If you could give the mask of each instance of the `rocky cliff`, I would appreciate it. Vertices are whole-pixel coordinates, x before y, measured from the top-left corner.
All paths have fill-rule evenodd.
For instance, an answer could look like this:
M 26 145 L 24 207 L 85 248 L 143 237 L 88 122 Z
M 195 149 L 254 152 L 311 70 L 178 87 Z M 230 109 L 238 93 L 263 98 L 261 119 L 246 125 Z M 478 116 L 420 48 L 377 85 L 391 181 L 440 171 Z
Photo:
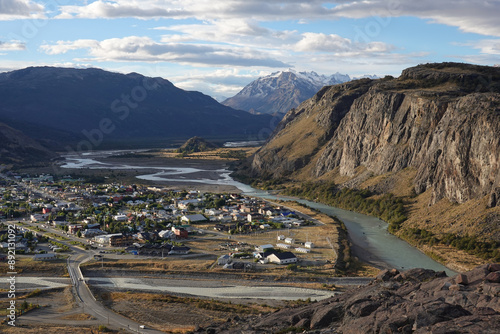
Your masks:
M 447 278 L 443 272 L 421 269 L 413 269 L 399 273 L 395 270 L 381 272 L 373 282 L 367 286 L 355 288 L 325 300 L 300 307 L 283 309 L 277 312 L 263 316 L 244 318 L 232 317 L 222 325 L 199 329 L 196 333 L 245 333 L 249 334 L 272 333 L 354 333 L 498 333 L 500 329 L 500 264 L 486 264 L 466 273 Z
M 490 206 L 500 205 L 500 68 L 451 63 L 421 65 L 407 69 L 397 78 L 388 77 L 377 80 L 365 79 L 323 88 L 315 96 L 288 112 L 270 139 L 256 154 L 251 163 L 251 172 L 253 176 L 278 178 L 286 176 L 292 178 L 327 179 L 334 172 L 348 179 L 354 177 L 362 170 L 371 175 L 399 171 L 409 167 L 417 170 L 413 182 L 415 192 L 419 194 L 428 190 L 432 191 L 431 204 L 443 198 L 460 203 L 486 195 L 490 196 Z

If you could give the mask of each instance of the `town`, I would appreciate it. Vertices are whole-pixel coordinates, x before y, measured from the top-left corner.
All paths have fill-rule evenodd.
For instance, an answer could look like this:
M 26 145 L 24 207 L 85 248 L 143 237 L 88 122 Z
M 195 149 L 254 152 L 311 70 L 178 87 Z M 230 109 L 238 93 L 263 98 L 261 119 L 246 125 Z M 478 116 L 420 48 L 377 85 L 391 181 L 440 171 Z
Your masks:
M 227 269 L 255 268 L 251 263 L 290 265 L 299 262 L 299 254 L 304 260 L 311 259 L 310 255 L 321 242 L 311 242 L 314 233 L 307 232 L 306 237 L 298 241 L 296 231 L 308 227 L 314 227 L 322 224 L 305 215 L 268 201 L 234 194 L 218 194 L 193 191 L 174 190 L 167 187 L 114 184 L 96 184 L 73 178 L 69 175 L 59 178 L 47 174 L 34 176 L 10 173 L 0 182 L 0 219 L 17 222 L 16 254 L 30 255 L 35 260 L 46 261 L 57 258 L 69 251 L 71 245 L 96 252 L 95 258 L 99 259 L 105 253 L 134 255 L 140 257 L 163 257 L 175 255 L 200 254 L 205 256 L 208 252 L 217 257 L 217 263 Z M 212 240 L 213 245 L 201 249 L 190 245 L 201 239 Z M 0 248 L 6 251 L 6 225 L 2 224 L 0 235 Z M 335 252 L 327 247 L 327 258 L 315 262 L 323 264 L 335 260 Z M 316 253 L 314 259 L 324 254 Z M 241 261 L 246 260 L 247 266 Z

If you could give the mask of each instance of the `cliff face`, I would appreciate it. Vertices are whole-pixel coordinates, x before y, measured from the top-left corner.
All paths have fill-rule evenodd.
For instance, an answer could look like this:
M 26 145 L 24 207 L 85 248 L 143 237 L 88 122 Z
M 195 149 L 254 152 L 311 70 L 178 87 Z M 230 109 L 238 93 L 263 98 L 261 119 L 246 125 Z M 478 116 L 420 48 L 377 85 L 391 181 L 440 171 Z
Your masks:
M 315 96 L 287 114 L 271 139 L 255 156 L 252 162 L 252 172 L 256 175 L 268 175 L 274 177 L 299 174 L 312 179 L 326 176 L 334 170 L 346 177 L 353 177 L 360 166 L 375 174 L 398 171 L 408 167 L 415 168 L 417 172 L 414 182 L 415 193 L 419 194 L 431 188 L 433 192 L 431 203 L 443 198 L 460 203 L 490 194 L 490 206 L 500 205 L 500 69 L 489 67 L 458 64 L 428 64 L 406 69 L 398 79 L 362 80 L 340 85 L 326 87 Z

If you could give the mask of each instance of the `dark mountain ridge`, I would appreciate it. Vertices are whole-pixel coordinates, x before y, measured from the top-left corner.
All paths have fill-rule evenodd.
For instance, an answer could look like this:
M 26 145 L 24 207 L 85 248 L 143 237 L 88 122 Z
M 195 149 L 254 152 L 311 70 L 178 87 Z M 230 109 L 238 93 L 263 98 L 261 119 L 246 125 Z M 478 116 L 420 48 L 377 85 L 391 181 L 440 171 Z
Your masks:
M 256 135 L 261 129 L 270 127 L 270 117 L 252 115 L 247 112 L 236 110 L 222 105 L 210 97 L 199 92 L 185 91 L 176 87 L 170 81 L 160 78 L 150 78 L 136 73 L 124 74 L 115 73 L 93 68 L 85 69 L 45 67 L 31 67 L 24 69 L 0 74 L 0 97 L 2 101 L 0 108 L 0 120 L 24 132 L 33 138 L 53 142 L 76 142 L 88 141 L 94 150 L 107 140 L 153 141 L 174 138 L 187 138 L 197 135 L 207 137 L 234 137 L 245 139 Z

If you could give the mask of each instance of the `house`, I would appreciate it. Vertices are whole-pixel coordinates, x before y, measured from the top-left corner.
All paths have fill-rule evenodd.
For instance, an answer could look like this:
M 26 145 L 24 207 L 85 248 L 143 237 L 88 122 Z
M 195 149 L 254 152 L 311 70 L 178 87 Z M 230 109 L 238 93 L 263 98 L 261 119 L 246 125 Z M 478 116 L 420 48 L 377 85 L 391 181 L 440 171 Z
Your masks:
M 230 263 L 232 259 L 231 258 L 228 254 L 227 254 L 220 256 L 218 259 L 218 265 L 224 265 Z
M 188 237 L 188 232 L 185 228 L 181 227 L 172 227 L 172 231 L 173 231 L 177 239 L 187 239 Z
M 171 237 L 174 234 L 173 231 L 169 230 L 163 230 L 158 233 L 159 237 L 163 239 L 167 239 Z
M 115 247 L 121 247 L 128 246 L 132 244 L 134 239 L 131 235 L 111 235 L 109 239 L 109 242 L 110 246 Z
M 200 204 L 200 200 L 196 199 L 191 199 L 189 200 L 182 200 L 177 202 L 177 207 L 182 210 L 184 210 L 188 209 L 189 205 L 196 206 L 197 206 Z
M 83 228 L 83 226 L 82 225 L 78 225 L 70 224 L 72 225 L 68 225 L 68 233 L 73 234 L 75 234 Z
M 267 250 L 274 249 L 274 246 L 271 244 L 267 244 L 263 245 L 256 247 L 256 251 L 259 252 L 265 252 Z
M 305 248 L 310 248 L 308 249 L 314 248 L 314 243 L 312 242 L 306 242 L 304 245 Z
M 189 253 L 190 252 L 190 248 L 186 246 L 172 246 L 171 250 L 168 253 L 168 255 L 184 255 Z
M 294 239 L 289 237 L 288 237 L 284 239 L 285 243 L 289 244 L 293 244 L 294 243 Z
M 117 221 L 127 221 L 128 219 L 129 218 L 125 215 L 117 215 L 113 216 L 113 219 Z
M 190 215 L 185 215 L 181 217 L 181 221 L 184 222 L 190 223 L 203 222 L 207 221 L 207 219 L 201 214 L 194 214 Z
M 248 212 L 247 217 L 248 222 L 253 222 L 258 221 L 263 219 L 263 216 L 261 214 L 257 213 L 249 213 Z
M 44 254 L 36 254 L 33 256 L 33 260 L 38 261 L 42 261 L 53 260 L 57 259 L 57 258 L 56 254 L 52 253 L 46 253 Z
M 298 260 L 296 256 L 291 252 L 285 252 L 281 253 L 278 253 L 272 254 L 267 257 L 268 262 L 274 263 L 282 265 L 286 264 L 297 263 Z
M 106 234 L 108 233 L 99 229 L 87 229 L 83 231 L 82 236 L 86 238 L 90 238 L 99 235 Z

